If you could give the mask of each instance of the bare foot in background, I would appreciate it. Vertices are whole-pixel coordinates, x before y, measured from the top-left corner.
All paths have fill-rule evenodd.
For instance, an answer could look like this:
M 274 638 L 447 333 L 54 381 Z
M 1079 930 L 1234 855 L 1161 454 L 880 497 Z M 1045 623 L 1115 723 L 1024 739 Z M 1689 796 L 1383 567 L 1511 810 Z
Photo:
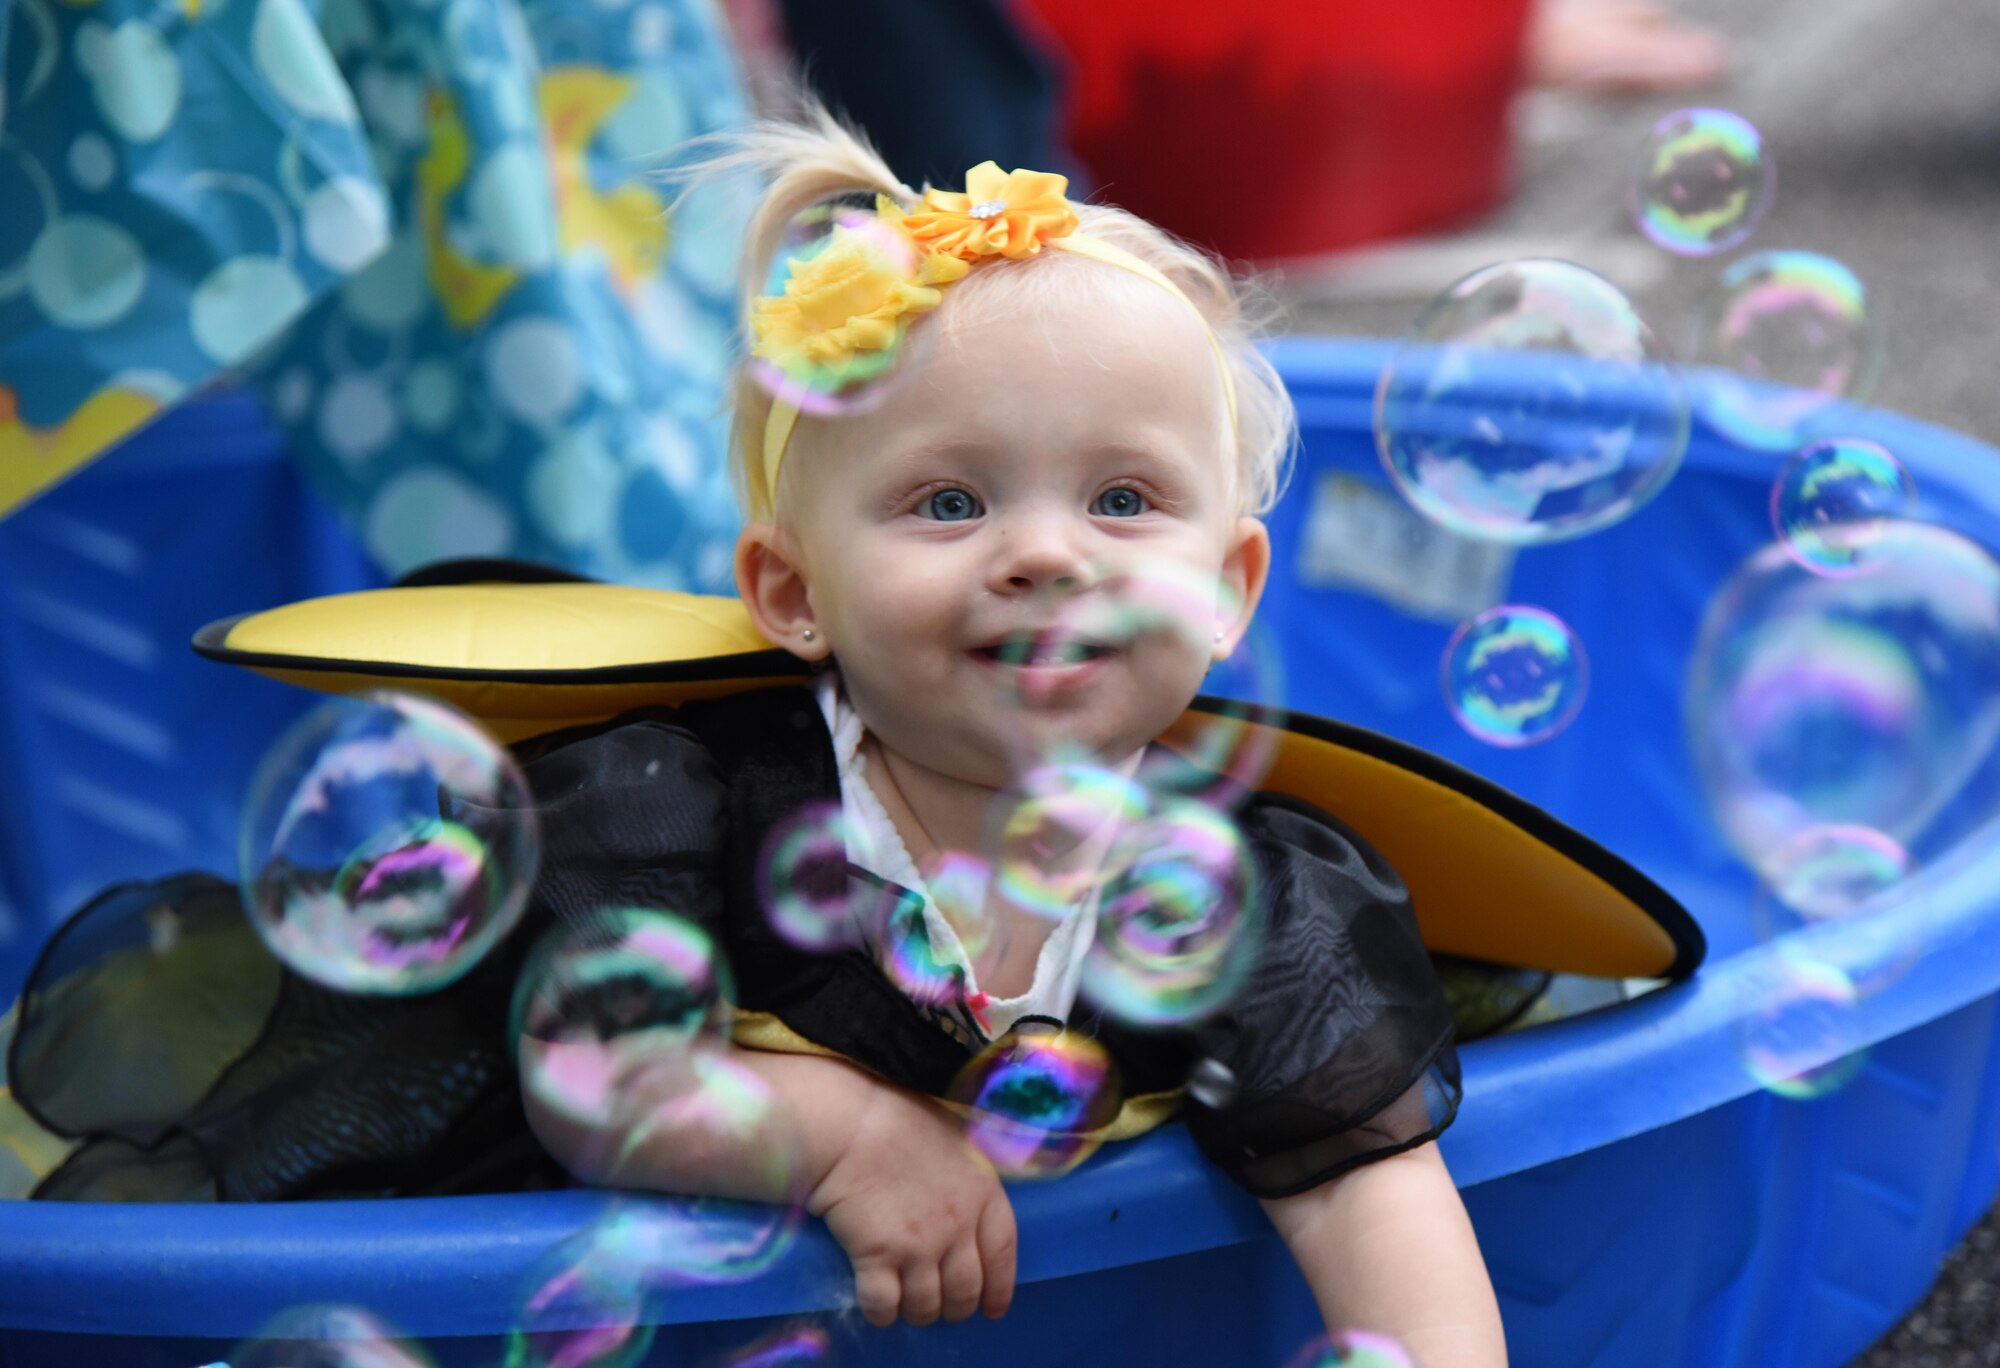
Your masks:
M 1726 41 L 1714 30 L 1677 20 L 1667 9 L 1649 0 L 1540 0 L 1528 37 L 1528 75 L 1534 84 L 1568 90 L 1601 93 L 1661 93 L 1697 89 L 1718 84 L 1730 73 L 1731 59 Z

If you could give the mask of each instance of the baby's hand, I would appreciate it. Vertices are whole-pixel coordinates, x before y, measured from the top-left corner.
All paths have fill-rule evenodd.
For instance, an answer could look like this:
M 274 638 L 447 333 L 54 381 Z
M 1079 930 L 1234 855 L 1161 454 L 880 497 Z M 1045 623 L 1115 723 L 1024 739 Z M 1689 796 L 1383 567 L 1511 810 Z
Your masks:
M 899 1313 L 913 1325 L 965 1320 L 977 1308 L 996 1320 L 1011 1304 L 1016 1274 L 1017 1232 L 1013 1210 L 992 1166 L 969 1145 L 956 1121 L 938 1103 L 872 1079 L 849 1141 L 810 1197 L 810 1211 L 823 1218 L 852 1260 L 861 1312 L 872 1325 L 889 1326 Z

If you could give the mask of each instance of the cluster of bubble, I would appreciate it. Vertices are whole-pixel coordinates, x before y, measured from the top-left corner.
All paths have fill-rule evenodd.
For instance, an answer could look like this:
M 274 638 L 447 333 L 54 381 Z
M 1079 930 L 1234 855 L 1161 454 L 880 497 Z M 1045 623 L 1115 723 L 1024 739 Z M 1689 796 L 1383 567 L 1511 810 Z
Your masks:
M 300 974 L 345 992 L 420 995 L 452 983 L 474 967 L 517 923 L 536 875 L 540 853 L 536 816 L 524 778 L 512 758 L 470 719 L 442 702 L 406 693 L 384 691 L 324 702 L 288 729 L 264 757 L 253 779 L 239 827 L 239 872 L 244 903 L 257 930 L 278 957 Z
M 1757 929 L 1774 940 L 1775 982 L 1742 1023 L 1744 1063 L 1759 1084 L 1788 1097 L 1822 1096 L 1855 1075 L 1861 1064 L 1858 1006 L 1908 972 L 1928 939 L 1926 900 L 1912 895 L 1912 877 L 1956 848 L 1991 815 L 2000 741 L 2000 564 L 1987 549 L 1956 531 L 1902 518 L 1915 494 L 1899 463 L 1879 446 L 1844 439 L 1809 446 L 1789 463 L 1772 497 L 1778 540 L 1750 557 L 1708 606 L 1690 668 L 1685 716 L 1704 795 L 1727 840 L 1759 879 Z

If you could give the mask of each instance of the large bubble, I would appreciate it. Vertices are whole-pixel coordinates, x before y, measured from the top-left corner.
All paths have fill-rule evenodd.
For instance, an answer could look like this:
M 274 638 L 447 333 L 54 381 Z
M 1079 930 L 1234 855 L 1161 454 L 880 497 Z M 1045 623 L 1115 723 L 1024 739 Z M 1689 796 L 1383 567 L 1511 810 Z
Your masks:
M 1666 250 L 1685 256 L 1708 256 L 1740 246 L 1754 231 L 1770 207 L 1775 182 L 1774 167 L 1757 130 L 1739 115 L 1720 109 L 1690 108 L 1667 114 L 1651 130 L 1632 185 L 1631 202 L 1636 224 L 1647 237 Z
M 249 1340 L 237 1346 L 227 1361 L 231 1368 L 432 1368 L 434 1361 L 419 1343 L 401 1337 L 393 1328 L 368 1311 L 349 1306 L 324 1304 L 295 1307 L 278 1315 Z
M 539 854 L 538 830 L 526 782 L 510 755 L 462 714 L 434 700 L 403 693 L 380 692 L 327 701 L 290 728 L 269 751 L 254 777 L 239 830 L 239 868 L 245 904 L 260 935 L 292 970 L 334 988 L 358 993 L 415 994 L 436 990 L 464 975 L 517 923 L 534 880 Z
M 1805 569 L 1828 575 L 1851 574 L 1858 568 L 1886 520 L 1907 518 L 1917 510 L 1917 490 L 1908 470 L 1884 446 L 1863 439 L 1844 437 L 1813 442 L 1789 458 L 1774 484 L 1771 496 L 1772 525 L 1779 540 Z
M 1836 399 L 1863 400 L 1872 389 L 1880 368 L 1880 342 L 1860 279 L 1843 263 L 1816 253 L 1787 250 L 1756 253 L 1733 263 L 1723 272 L 1717 289 L 1704 309 L 1697 345 L 1698 360 L 1719 370 L 1705 376 L 1696 393 L 1699 410 L 1712 425 L 1740 444 L 1766 450 L 1789 450 L 1802 444 L 1813 421 Z
M 950 1090 L 950 1099 L 967 1107 L 967 1136 L 1003 1176 L 1019 1178 L 1053 1177 L 1075 1167 L 1101 1144 L 1102 1132 L 1119 1113 L 1124 1096 L 1110 1057 L 1094 1039 L 1067 1031 L 1009 1035 L 991 1044 L 963 1069 Z
M 708 933 L 682 918 L 641 908 L 604 908 L 559 928 L 537 945 L 518 978 L 512 1018 L 525 1090 L 580 1124 L 609 1126 L 616 1110 L 643 1081 L 671 1079 L 669 1086 L 692 1086 L 688 1056 L 700 1041 L 712 1044 L 726 1037 L 732 993 L 727 968 Z
M 1226 814 L 1193 799 L 1166 798 L 1146 821 L 1128 831 L 1116 849 L 1100 893 L 1095 934 L 1084 961 L 1081 990 L 1113 1016 L 1141 1025 L 1184 1023 L 1210 1014 L 1227 1004 L 1248 976 L 1262 943 L 1254 866 L 1238 828 Z
M 795 1324 L 772 1331 L 729 1356 L 718 1368 L 802 1368 L 806 1365 L 820 1365 L 829 1361 L 831 1339 L 824 1327 L 808 1324 Z
M 931 334 L 919 321 L 938 302 L 933 284 L 924 282 L 925 255 L 899 226 L 877 214 L 874 202 L 851 196 L 816 202 L 789 222 L 772 265 L 764 298 L 754 304 L 752 377 L 769 396 L 816 418 L 842 417 L 875 408 L 920 365 Z
M 1375 396 L 1374 427 L 1380 457 L 1396 486 L 1425 517 L 1464 535 L 1518 545 L 1559 541 L 1600 530 L 1631 515 L 1664 487 L 1684 457 L 1689 431 L 1688 406 L 1681 381 L 1652 332 L 1628 299 L 1606 280 L 1579 266 L 1556 260 L 1525 260 L 1486 267 L 1456 283 L 1427 309 L 1385 368 Z
M 1796 885 L 1801 834 L 1820 828 L 1861 828 L 1885 838 L 1922 863 L 1992 815 L 1953 807 L 1988 763 L 2000 732 L 2000 565 L 1981 547 L 1952 531 L 1921 523 L 1886 526 L 1870 547 L 1863 572 L 1835 579 L 1808 572 L 1775 544 L 1752 556 L 1721 589 L 1707 611 L 1690 668 L 1685 724 L 1705 795 L 1728 841 L 1767 885 Z
M 1483 612 L 1461 625 L 1447 642 L 1441 665 L 1441 684 L 1450 713 L 1468 733 L 1490 744 L 1515 749 L 1545 741 L 1563 731 L 1577 717 L 1588 689 L 1588 662 L 1580 641 L 1566 623 L 1547 611 L 1526 605 L 1502 605 Z

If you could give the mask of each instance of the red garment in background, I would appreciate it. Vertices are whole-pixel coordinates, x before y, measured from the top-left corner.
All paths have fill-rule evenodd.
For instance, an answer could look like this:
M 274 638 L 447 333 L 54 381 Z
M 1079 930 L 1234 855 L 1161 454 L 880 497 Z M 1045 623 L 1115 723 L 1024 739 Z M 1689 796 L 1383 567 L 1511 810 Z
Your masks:
M 1234 259 L 1271 260 L 1314 255 L 1366 241 L 1432 229 L 1491 207 L 1505 192 L 1509 161 L 1508 108 L 1517 85 L 1531 0 L 1018 0 L 1063 49 L 1072 78 L 1067 128 L 1072 148 L 1096 175 L 1100 196 Z

